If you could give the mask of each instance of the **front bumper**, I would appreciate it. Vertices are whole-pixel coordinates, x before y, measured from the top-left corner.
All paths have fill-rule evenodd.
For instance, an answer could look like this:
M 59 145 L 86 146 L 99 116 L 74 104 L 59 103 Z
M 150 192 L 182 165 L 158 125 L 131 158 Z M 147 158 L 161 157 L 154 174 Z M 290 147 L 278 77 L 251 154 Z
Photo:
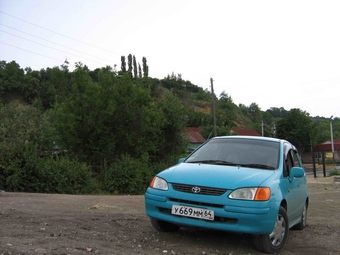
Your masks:
M 272 232 L 276 221 L 279 205 L 274 201 L 255 201 L 233 200 L 228 198 L 226 194 L 219 196 L 213 196 L 164 191 L 148 188 L 145 194 L 145 200 L 146 214 L 150 217 L 169 222 L 179 225 L 214 229 L 234 232 L 254 234 L 268 234 Z M 172 205 L 180 205 L 213 210 L 215 216 L 213 221 L 182 216 L 175 215 L 171 214 Z

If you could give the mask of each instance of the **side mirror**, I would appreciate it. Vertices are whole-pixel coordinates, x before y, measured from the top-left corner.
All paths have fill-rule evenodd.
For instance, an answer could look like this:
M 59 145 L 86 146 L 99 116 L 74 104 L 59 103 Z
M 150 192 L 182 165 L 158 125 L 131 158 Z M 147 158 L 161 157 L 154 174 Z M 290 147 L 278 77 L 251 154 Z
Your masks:
M 305 176 L 305 172 L 303 168 L 301 167 L 292 167 L 290 171 L 289 178 L 291 182 L 294 178 L 301 178 Z
M 185 159 L 186 158 L 181 158 L 179 159 L 177 164 L 178 164 L 182 163 Z

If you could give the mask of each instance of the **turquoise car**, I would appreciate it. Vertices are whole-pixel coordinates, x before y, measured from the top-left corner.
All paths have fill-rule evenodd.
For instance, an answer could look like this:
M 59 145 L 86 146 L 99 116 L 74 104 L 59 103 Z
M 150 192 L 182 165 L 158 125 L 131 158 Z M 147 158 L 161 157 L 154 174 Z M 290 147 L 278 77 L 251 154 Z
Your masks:
M 255 247 L 259 250 L 268 253 L 277 253 L 281 251 L 287 240 L 290 228 L 304 229 L 306 225 L 307 211 L 309 202 L 306 175 L 297 149 L 288 141 L 273 138 L 242 136 L 226 136 L 224 137 L 216 137 L 209 140 L 184 159 L 180 159 L 177 165 L 171 167 L 161 172 L 154 177 L 146 191 L 145 196 L 146 214 L 150 217 L 152 225 L 159 231 L 176 231 L 182 226 L 207 228 L 235 232 L 253 234 Z

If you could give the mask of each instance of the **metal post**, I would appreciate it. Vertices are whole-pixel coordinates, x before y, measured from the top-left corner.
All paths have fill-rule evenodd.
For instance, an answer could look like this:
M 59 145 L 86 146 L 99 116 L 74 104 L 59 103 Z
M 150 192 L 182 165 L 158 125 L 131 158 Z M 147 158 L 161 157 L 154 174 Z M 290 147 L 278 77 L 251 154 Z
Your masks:
M 211 80 L 211 85 L 212 101 L 212 106 L 213 110 L 212 108 L 213 116 L 213 123 L 214 137 L 218 136 L 217 135 L 216 126 L 216 122 L 215 107 L 215 98 L 213 86 L 213 80 L 211 77 L 210 82 Z
M 333 114 L 330 118 L 330 126 L 331 138 L 332 152 L 332 159 L 334 165 L 334 147 L 333 132 L 332 124 L 333 118 L 332 120 L 333 116 Z
M 312 155 L 313 169 L 314 178 L 316 178 L 316 171 L 315 158 L 315 154 L 313 150 L 312 151 Z
M 323 176 L 326 177 L 326 173 L 325 158 L 325 153 L 326 152 L 322 151 L 322 158 L 323 172 Z

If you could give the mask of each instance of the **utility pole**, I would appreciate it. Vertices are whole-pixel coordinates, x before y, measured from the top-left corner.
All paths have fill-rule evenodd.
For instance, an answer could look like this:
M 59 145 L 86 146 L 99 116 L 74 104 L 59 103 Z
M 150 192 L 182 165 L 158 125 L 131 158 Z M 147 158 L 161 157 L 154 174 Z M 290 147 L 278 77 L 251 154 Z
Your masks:
M 210 82 L 211 80 L 211 86 L 212 102 L 212 107 L 213 119 L 213 123 L 214 137 L 218 136 L 217 135 L 216 126 L 216 122 L 215 107 L 215 98 L 213 86 L 213 80 L 211 77 Z
M 332 124 L 333 118 L 332 120 L 333 116 L 333 114 L 330 118 L 330 126 L 331 140 L 332 156 L 332 162 L 334 165 L 334 147 L 333 132 Z

